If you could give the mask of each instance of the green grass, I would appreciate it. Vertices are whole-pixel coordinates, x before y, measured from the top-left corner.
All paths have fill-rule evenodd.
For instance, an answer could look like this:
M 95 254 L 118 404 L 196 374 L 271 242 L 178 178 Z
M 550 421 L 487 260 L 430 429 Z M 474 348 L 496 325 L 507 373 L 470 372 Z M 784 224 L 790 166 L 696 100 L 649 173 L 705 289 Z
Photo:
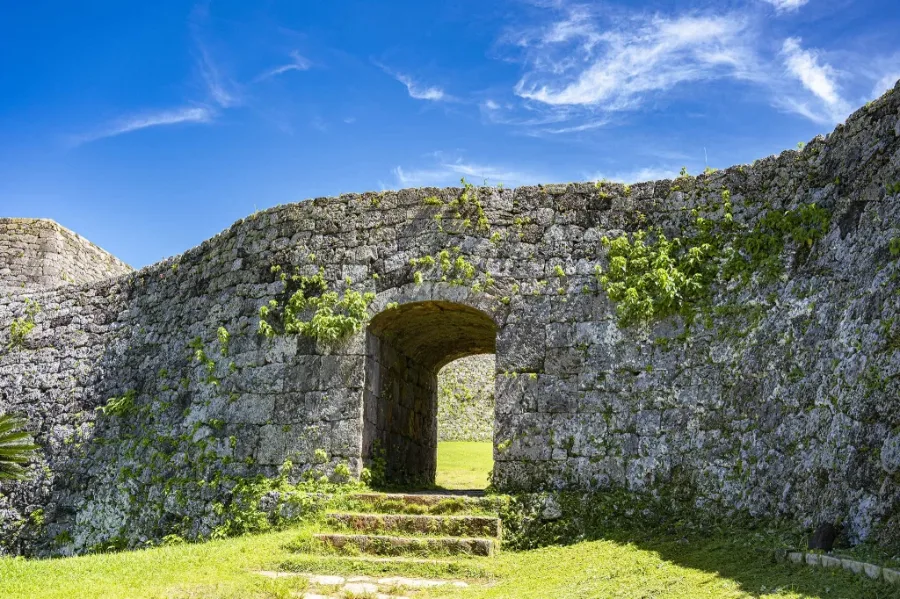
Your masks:
M 620 599 L 740 599 L 747 598 L 812 599 L 880 599 L 900 596 L 900 589 L 840 571 L 774 563 L 769 553 L 747 549 L 748 539 L 740 536 L 691 539 L 687 542 L 645 540 L 639 544 L 607 539 L 521 552 L 503 552 L 495 559 L 456 558 L 434 564 L 366 562 L 325 555 L 296 554 L 287 548 L 310 534 L 310 526 L 287 531 L 232 539 L 119 553 L 50 560 L 0 559 L 0 598 L 17 599 L 282 599 L 303 588 L 304 580 L 268 581 L 253 572 L 262 569 L 283 569 L 301 572 L 467 578 L 474 585 L 467 590 L 441 589 L 403 593 L 417 599 L 437 597 L 535 599 L 554 596 L 578 599 L 614 597 Z
M 442 442 L 438 444 L 437 453 L 437 464 L 436 485 L 441 488 L 455 490 L 485 489 L 488 485 L 491 472 L 493 468 L 493 448 L 491 442 L 455 442 Z

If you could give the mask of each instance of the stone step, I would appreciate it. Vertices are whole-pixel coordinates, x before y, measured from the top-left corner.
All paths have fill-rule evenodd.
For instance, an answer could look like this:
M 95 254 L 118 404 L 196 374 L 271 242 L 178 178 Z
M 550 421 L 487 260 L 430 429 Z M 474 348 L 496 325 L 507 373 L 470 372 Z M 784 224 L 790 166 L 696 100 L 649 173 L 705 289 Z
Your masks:
M 427 578 L 449 578 L 486 579 L 495 577 L 495 565 L 492 560 L 470 555 L 452 555 L 432 557 L 424 557 L 412 555 L 351 555 L 334 553 L 324 554 L 319 552 L 290 555 L 278 563 L 278 571 L 323 574 L 365 575 L 382 577 L 387 576 L 423 576 Z
M 501 502 L 498 497 L 490 497 L 454 494 L 422 493 L 357 493 L 349 497 L 350 502 L 358 504 L 365 509 L 358 510 L 364 512 L 393 513 L 414 513 L 449 514 L 465 512 L 483 512 L 497 513 Z
M 277 568 L 285 572 L 302 573 L 370 575 L 380 577 L 397 575 L 406 576 L 422 576 L 434 578 L 451 578 L 484 579 L 493 577 L 493 566 L 490 561 L 477 556 L 458 556 L 424 557 L 401 555 L 388 556 L 370 555 L 328 555 L 308 553 L 289 556 L 280 562 Z
M 474 537 L 500 537 L 501 526 L 500 519 L 494 516 L 462 515 L 447 516 L 443 515 L 389 514 L 330 513 L 327 517 L 330 525 L 360 533 L 388 533 L 419 534 L 441 536 Z
M 314 534 L 313 538 L 330 547 L 340 550 L 378 555 L 460 555 L 493 556 L 495 551 L 496 539 L 484 538 L 440 537 L 413 537 L 378 535 L 328 533 Z

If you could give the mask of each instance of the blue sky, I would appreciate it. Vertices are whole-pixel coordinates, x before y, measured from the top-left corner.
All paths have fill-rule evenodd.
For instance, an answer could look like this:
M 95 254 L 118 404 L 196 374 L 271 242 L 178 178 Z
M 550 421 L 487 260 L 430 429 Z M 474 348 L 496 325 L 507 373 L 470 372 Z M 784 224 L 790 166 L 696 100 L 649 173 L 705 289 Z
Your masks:
M 0 215 L 53 218 L 138 268 L 186 250 L 259 208 L 345 192 L 456 184 L 462 175 L 472 182 L 511 185 L 606 178 L 629 182 L 673 176 L 683 165 L 691 172 L 749 162 L 828 131 L 900 78 L 900 4 L 895 0 L 752 0 L 575 3 L 567 0 L 344 1 L 76 2 L 4 1 L 0 10 Z

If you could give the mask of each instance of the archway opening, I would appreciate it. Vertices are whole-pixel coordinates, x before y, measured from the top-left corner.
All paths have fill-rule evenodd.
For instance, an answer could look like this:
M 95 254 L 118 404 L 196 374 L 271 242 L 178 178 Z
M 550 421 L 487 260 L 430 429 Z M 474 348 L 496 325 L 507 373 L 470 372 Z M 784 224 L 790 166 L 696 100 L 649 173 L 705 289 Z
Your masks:
M 465 356 L 495 353 L 497 328 L 491 317 L 481 311 L 459 303 L 439 301 L 425 301 L 405 304 L 387 309 L 370 319 L 366 337 L 366 380 L 364 394 L 362 453 L 365 465 L 373 472 L 375 482 L 388 485 L 434 485 L 437 465 L 438 423 L 438 374 L 445 365 Z
M 438 373 L 438 444 L 436 486 L 450 490 L 480 490 L 488 486 L 493 468 L 493 435 L 495 415 L 495 375 L 496 367 L 494 354 L 480 354 L 460 358 L 444 366 Z

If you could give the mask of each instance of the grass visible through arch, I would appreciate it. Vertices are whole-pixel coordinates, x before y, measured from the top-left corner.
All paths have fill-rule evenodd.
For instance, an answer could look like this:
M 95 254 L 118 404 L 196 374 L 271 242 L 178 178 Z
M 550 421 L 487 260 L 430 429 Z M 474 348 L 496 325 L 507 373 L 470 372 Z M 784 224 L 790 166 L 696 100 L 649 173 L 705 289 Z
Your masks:
M 437 463 L 436 486 L 443 489 L 452 490 L 481 490 L 487 487 L 493 466 L 493 447 L 491 442 L 448 441 L 438 443 L 437 454 Z

